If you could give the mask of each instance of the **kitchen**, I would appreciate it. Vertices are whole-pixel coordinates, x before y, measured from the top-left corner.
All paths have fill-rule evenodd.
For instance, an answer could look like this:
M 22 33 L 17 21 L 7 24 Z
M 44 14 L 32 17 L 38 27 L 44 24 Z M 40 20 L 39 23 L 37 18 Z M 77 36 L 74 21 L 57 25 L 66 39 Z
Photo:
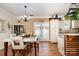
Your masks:
M 79 10 L 77 6 L 74 7 L 75 11 L 72 12 L 68 12 L 73 9 L 73 7 L 69 7 L 73 5 L 78 5 L 79 6 L 79 4 L 76 4 L 76 3 L 55 3 L 55 4 L 52 4 L 52 3 L 48 4 L 46 3 L 44 4 L 44 3 L 37 3 L 35 4 L 35 3 L 33 3 L 31 4 L 31 3 L 29 3 L 25 5 L 25 4 L 22 3 L 22 4 L 20 3 L 19 5 L 18 3 L 12 3 L 13 4 L 3 3 L 3 4 L 0 4 L 1 7 L 0 10 L 2 10 L 0 11 L 1 14 L 0 15 L 1 15 L 1 19 L 0 19 L 0 27 L 1 29 L 0 29 L 0 50 L 3 50 L 4 49 L 4 42 L 6 38 L 11 38 L 11 36 L 12 34 L 16 34 L 16 36 L 26 35 L 25 34 L 30 37 L 36 35 L 38 37 L 39 45 L 41 45 L 42 48 L 39 49 L 39 51 L 41 50 L 41 52 L 40 52 L 41 54 L 39 54 L 43 56 L 44 55 L 45 56 L 45 54 L 42 53 L 41 52 L 43 52 L 42 49 L 49 49 L 49 50 L 47 50 L 47 52 L 46 53 L 49 53 L 49 55 L 47 54 L 46 55 L 50 56 L 50 54 L 53 56 L 53 52 L 52 52 L 52 54 L 51 54 L 51 51 L 53 51 L 52 49 L 50 50 L 49 46 L 51 44 L 51 47 L 53 48 L 53 45 L 56 45 L 56 47 L 55 48 L 58 49 L 55 52 L 58 52 L 54 54 L 56 54 L 59 55 L 59 54 L 57 54 L 57 53 L 60 53 L 60 55 L 62 55 L 62 56 L 73 56 L 73 55 L 79 55 L 79 50 L 78 50 L 78 42 L 75 41 L 78 41 L 78 37 L 79 37 L 79 20 L 78 19 L 79 19 Z M 75 15 L 73 12 L 75 12 L 76 10 L 77 13 L 75 18 L 73 18 Z M 69 15 L 74 14 L 74 16 L 72 17 Z M 46 46 L 42 47 L 44 43 L 45 43 Z M 26 9 L 27 9 L 27 14 L 26 14 Z M 25 15 L 30 15 L 27 17 Z M 5 16 L 4 16 L 4 13 L 5 13 Z M 24 15 L 24 16 L 21 16 L 21 15 Z M 43 42 L 40 44 L 40 42 Z M 46 42 L 47 42 L 47 45 L 46 45 Z M 52 6 L 53 8 L 50 7 Z M 66 7 L 66 9 L 64 7 Z M 11 9 L 10 11 L 9 9 Z M 3 11 L 2 13 L 1 11 Z M 23 11 L 25 11 L 25 13 Z M 64 4 L 64 7 L 63 7 Z M 8 40 L 9 41 L 10 39 Z M 26 8 L 26 7 L 28 7 Z M 35 8 L 33 9 L 33 8 Z M 52 11 L 52 10 L 54 10 Z M 15 11 L 17 11 L 15 12 Z M 63 11 L 65 11 L 63 12 Z M 16 19 L 14 20 L 14 19 Z M 3 37 L 3 36 L 5 36 Z M 70 43 L 68 44 L 68 43 Z M 74 46 L 76 46 L 74 47 Z M 50 51 L 50 53 L 49 52 Z M 35 54 L 35 55 L 37 55 Z M 7 6 L 8 6 L 8 7 Z M 57 7 L 56 7 L 57 6 Z M 6 7 L 7 7 L 7 8 Z M 24 8 L 23 8 L 24 7 Z M 8 11 L 7 10 L 8 10 Z M 50 12 L 51 11 L 51 12 Z M 25 14 L 25 15 L 24 15 Z M 5 17 L 6 16 L 6 17 Z M 72 44 L 73 43 L 73 44 Z M 6 44 L 5 44 L 6 45 Z M 40 47 L 40 46 L 39 46 Z M 6 48 L 5 49 L 6 49 Z M 36 49 L 35 49 L 36 50 Z M 70 50 L 71 49 L 71 50 Z M 45 53 L 45 52 L 44 53 Z M 43 55 L 42 55 L 43 54 Z

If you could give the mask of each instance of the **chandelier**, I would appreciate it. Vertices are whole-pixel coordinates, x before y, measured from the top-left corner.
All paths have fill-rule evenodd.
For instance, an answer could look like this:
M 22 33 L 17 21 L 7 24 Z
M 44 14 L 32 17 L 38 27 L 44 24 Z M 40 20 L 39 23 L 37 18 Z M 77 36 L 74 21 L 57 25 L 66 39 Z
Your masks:
M 27 9 L 26 11 L 27 6 L 26 5 L 24 6 L 25 10 L 25 14 L 23 16 L 19 16 L 18 19 L 21 19 L 25 21 L 26 23 L 27 21 L 30 17 L 26 16 L 26 13 Z

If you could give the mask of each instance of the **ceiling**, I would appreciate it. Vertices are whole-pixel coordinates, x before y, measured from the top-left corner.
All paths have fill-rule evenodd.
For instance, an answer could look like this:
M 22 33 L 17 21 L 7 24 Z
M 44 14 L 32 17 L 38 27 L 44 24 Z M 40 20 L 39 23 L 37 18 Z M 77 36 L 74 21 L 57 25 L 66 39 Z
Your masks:
M 27 10 L 26 8 L 27 12 L 28 17 L 29 15 L 33 15 L 33 17 L 51 17 L 53 15 L 58 14 L 60 16 L 64 16 L 68 11 L 71 4 L 69 3 L 27 3 L 29 4 L 23 3 L 0 3 L 0 8 L 4 9 L 5 10 L 10 13 L 16 17 L 23 15 L 24 15 L 24 10 L 25 12 L 24 5 L 27 5 Z M 79 4 L 78 3 L 78 5 L 79 5 Z

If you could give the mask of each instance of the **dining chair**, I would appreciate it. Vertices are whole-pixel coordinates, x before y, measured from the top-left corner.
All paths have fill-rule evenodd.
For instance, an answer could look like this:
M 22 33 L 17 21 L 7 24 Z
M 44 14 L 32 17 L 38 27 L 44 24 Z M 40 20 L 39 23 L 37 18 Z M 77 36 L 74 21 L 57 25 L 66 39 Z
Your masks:
M 33 40 L 37 39 L 36 43 L 35 41 L 36 45 L 36 46 L 39 52 L 39 41 L 37 37 L 33 37 L 33 38 L 30 39 Z M 34 47 L 34 42 L 32 43 L 31 41 L 31 47 Z
M 16 36 L 16 34 L 10 34 L 10 38 L 12 38 Z
M 27 45 L 29 44 L 24 45 L 23 40 L 23 38 L 21 37 L 13 37 L 12 40 L 11 44 L 12 42 L 12 49 L 13 55 L 14 57 L 16 53 L 19 53 L 19 55 L 23 55 L 24 56 L 27 52 Z
M 38 49 L 39 52 L 39 42 L 38 37 L 35 37 L 36 40 L 37 38 L 36 46 Z

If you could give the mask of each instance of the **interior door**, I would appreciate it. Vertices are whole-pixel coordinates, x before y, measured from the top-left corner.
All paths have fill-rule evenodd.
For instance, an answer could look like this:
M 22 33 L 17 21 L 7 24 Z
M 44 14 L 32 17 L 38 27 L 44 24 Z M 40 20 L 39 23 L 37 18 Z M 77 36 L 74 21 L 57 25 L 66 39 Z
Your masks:
M 35 22 L 34 25 L 34 32 L 38 37 L 39 41 L 49 41 L 49 23 L 47 22 Z

